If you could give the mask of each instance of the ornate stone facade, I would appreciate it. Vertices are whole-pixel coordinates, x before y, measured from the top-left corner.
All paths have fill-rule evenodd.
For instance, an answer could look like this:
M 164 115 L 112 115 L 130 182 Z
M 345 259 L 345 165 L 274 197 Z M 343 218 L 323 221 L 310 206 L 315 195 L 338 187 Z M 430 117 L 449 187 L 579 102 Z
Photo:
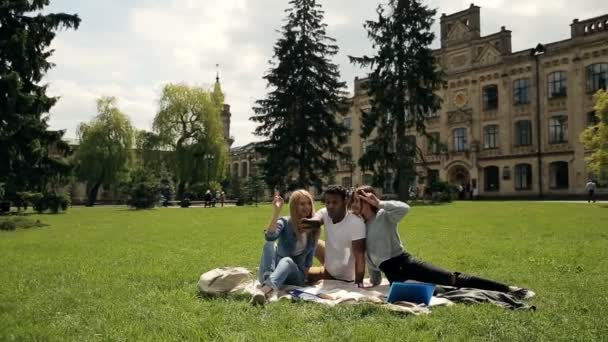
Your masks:
M 584 158 L 587 152 L 579 141 L 580 134 L 589 124 L 593 110 L 592 94 L 599 88 L 608 86 L 608 15 L 580 21 L 576 18 L 571 25 L 571 38 L 517 52 L 511 52 L 511 32 L 503 27 L 498 33 L 482 36 L 480 30 L 480 7 L 472 5 L 468 9 L 454 14 L 441 16 L 441 47 L 435 51 L 438 64 L 447 77 L 444 87 L 436 92 L 443 100 L 441 110 L 428 118 L 427 131 L 437 134 L 448 150 L 432 154 L 425 137 L 417 136 L 417 145 L 427 153 L 424 157 L 426 164 L 419 165 L 420 185 L 429 174 L 479 190 L 480 196 L 524 197 L 581 195 L 590 176 L 598 179 L 602 186 L 607 180 L 606 175 L 589 175 Z M 366 89 L 366 79 L 355 78 L 355 92 L 349 114 L 338 119 L 348 121 L 353 131 L 345 148 L 352 150 L 353 160 L 359 159 L 368 144 L 360 138 L 361 127 L 360 112 L 370 107 Z M 356 185 L 370 182 L 371 175 L 363 174 L 356 166 L 353 170 L 339 170 L 336 181 Z

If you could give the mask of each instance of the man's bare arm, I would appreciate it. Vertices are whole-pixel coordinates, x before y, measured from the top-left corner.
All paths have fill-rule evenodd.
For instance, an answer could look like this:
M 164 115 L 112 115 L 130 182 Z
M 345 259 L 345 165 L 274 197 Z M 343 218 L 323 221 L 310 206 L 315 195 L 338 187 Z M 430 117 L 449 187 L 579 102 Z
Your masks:
M 352 240 L 352 246 L 353 254 L 355 258 L 355 282 L 358 286 L 363 287 L 363 280 L 365 272 L 365 257 L 366 243 L 366 239 L 360 239 L 358 240 Z

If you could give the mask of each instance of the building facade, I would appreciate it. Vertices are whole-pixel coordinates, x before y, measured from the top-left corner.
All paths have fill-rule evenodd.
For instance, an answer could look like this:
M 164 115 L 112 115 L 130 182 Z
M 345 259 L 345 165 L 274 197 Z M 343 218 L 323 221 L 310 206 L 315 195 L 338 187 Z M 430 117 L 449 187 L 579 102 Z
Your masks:
M 416 143 L 425 154 L 418 167 L 419 185 L 437 177 L 470 189 L 477 188 L 481 196 L 490 197 L 562 197 L 583 194 L 586 182 L 591 178 L 598 180 L 601 192 L 606 192 L 607 175 L 591 175 L 586 166 L 585 157 L 588 153 L 579 140 L 580 133 L 594 121 L 593 93 L 608 86 L 608 15 L 580 21 L 576 18 L 571 24 L 571 38 L 516 52 L 511 50 L 511 32 L 503 27 L 499 32 L 484 36 L 480 33 L 480 7 L 473 6 L 455 14 L 441 16 L 441 47 L 435 51 L 438 66 L 446 76 L 444 86 L 436 92 L 443 100 L 441 110 L 428 116 L 427 130 L 441 145 L 417 134 Z M 355 78 L 354 94 L 349 112 L 338 117 L 351 131 L 351 135 L 343 150 L 351 154 L 353 159 L 340 160 L 336 182 L 346 186 L 371 183 L 372 175 L 361 171 L 356 162 L 369 145 L 361 137 L 361 112 L 371 108 L 366 89 L 366 79 Z M 388 183 L 384 191 L 391 190 Z

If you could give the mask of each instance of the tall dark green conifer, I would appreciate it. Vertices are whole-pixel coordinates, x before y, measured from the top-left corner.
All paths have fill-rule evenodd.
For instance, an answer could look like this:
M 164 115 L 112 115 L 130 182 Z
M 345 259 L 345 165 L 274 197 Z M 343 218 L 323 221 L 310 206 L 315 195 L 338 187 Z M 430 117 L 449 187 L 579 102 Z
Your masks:
M 337 122 L 335 114 L 345 111 L 345 83 L 339 80 L 340 76 L 337 65 L 333 64 L 330 59 L 338 50 L 334 40 L 326 35 L 321 7 L 316 0 L 292 0 L 287 11 L 286 23 L 281 29 L 282 36 L 275 45 L 272 67 L 264 77 L 267 81 L 271 90 L 264 99 L 256 101 L 255 115 L 250 119 L 259 124 L 254 133 L 266 139 L 258 145 L 258 150 L 265 159 L 261 166 L 264 171 L 265 181 L 269 186 L 283 189 L 306 188 L 310 185 L 322 189 L 322 178 L 336 168 L 336 162 L 333 157 L 341 155 L 339 147 L 346 139 L 347 129 Z
M 13 0 L 0 2 L 0 183 L 6 183 L 8 195 L 13 197 L 16 192 L 26 190 L 43 191 L 46 186 L 45 180 L 57 173 L 64 173 L 66 165 L 62 160 L 56 160 L 49 155 L 49 148 L 65 149 L 66 145 L 60 141 L 64 132 L 48 131 L 48 112 L 58 99 L 46 96 L 46 85 L 40 85 L 41 80 L 53 64 L 47 61 L 54 51 L 48 48 L 55 36 L 55 32 L 62 28 L 78 28 L 80 21 L 77 15 L 35 13 L 43 10 L 49 4 L 49 0 Z
M 414 142 L 407 138 L 408 131 L 425 134 L 425 120 L 428 114 L 438 110 L 440 106 L 440 99 L 434 92 L 441 84 L 441 73 L 437 70 L 433 53 L 429 46 L 434 41 L 434 34 L 431 29 L 436 11 L 425 6 L 418 0 L 389 0 L 387 5 L 379 5 L 377 9 L 378 21 L 367 21 L 364 25 L 376 51 L 374 56 L 350 57 L 352 63 L 373 69 L 369 75 L 369 93 L 371 100 L 371 109 L 363 114 L 363 123 L 362 138 L 366 139 L 372 136 L 373 148 L 367 150 L 359 162 L 363 169 L 374 171 L 376 185 L 384 184 L 390 172 L 395 175 L 393 186 L 401 200 L 407 199 L 409 185 L 416 179 L 415 164 L 417 149 Z

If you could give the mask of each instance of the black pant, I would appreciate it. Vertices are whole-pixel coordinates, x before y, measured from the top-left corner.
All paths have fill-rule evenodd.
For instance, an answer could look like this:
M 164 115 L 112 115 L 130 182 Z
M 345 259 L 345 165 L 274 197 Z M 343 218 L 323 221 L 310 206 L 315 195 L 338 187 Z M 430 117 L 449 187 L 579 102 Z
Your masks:
M 590 201 L 596 202 L 594 191 L 595 190 L 589 190 L 588 193 L 588 202 L 592 202 Z
M 440 285 L 452 286 L 462 288 L 464 287 L 503 292 L 509 292 L 509 286 L 501 283 L 479 277 L 462 274 L 458 272 L 451 272 L 431 264 L 418 259 L 407 253 L 403 254 L 385 261 L 378 266 L 390 282 L 400 282 L 408 280 L 412 280 Z

